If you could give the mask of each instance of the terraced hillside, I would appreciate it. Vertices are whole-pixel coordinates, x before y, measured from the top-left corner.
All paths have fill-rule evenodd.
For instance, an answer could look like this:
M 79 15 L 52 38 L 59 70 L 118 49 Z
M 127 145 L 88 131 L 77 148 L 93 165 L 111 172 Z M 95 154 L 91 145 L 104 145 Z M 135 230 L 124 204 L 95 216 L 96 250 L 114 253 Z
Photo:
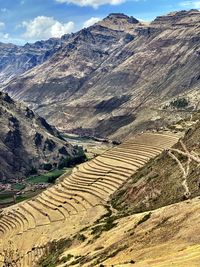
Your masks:
M 60 267 L 75 266 L 94 267 L 92 266 L 119 267 L 167 267 L 171 266 L 178 267 L 195 267 L 199 266 L 200 258 L 200 239 L 199 228 L 200 218 L 199 214 L 200 208 L 200 184 L 199 177 L 200 171 L 199 167 L 200 159 L 200 144 L 199 140 L 200 132 L 199 111 L 194 116 L 186 121 L 181 121 L 175 126 L 185 131 L 185 135 L 171 148 L 164 151 L 155 158 L 151 160 L 135 173 L 111 196 L 107 209 L 108 213 L 86 229 L 82 230 L 81 233 L 85 238 L 80 243 L 73 241 L 72 245 L 63 248 L 58 255 L 54 254 L 54 258 L 47 257 L 40 262 L 41 266 L 51 266 L 48 262 Z
M 96 221 L 102 215 L 106 213 L 105 205 L 110 195 L 116 191 L 121 185 L 141 167 L 152 158 L 173 145 L 178 141 L 179 136 L 171 133 L 144 133 L 126 141 L 118 147 L 107 151 L 90 162 L 85 163 L 74 169 L 70 176 L 64 175 L 62 181 L 45 191 L 35 198 L 21 203 L 3 210 L 0 216 L 0 266 L 10 266 L 7 264 L 12 263 L 12 266 L 29 267 L 34 266 L 36 262 L 40 257 L 48 252 L 48 248 L 47 243 L 52 241 L 70 237 L 85 227 Z

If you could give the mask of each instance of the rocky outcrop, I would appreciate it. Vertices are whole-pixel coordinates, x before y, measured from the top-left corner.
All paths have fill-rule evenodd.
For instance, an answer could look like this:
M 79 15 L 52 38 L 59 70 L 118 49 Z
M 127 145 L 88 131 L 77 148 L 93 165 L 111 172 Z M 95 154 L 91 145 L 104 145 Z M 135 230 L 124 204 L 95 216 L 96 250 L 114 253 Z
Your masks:
M 55 128 L 51 126 L 42 118 L 37 115 L 28 108 L 20 104 L 15 103 L 7 94 L 0 93 L 0 122 L 1 126 L 0 131 L 0 181 L 3 181 L 11 179 L 13 180 L 27 176 L 33 172 L 41 170 L 45 164 L 51 164 L 52 167 L 56 167 L 63 158 L 63 156 L 72 158 L 78 155 L 78 150 L 67 143 L 62 139 L 59 132 Z
M 104 19 L 97 24 L 110 29 L 124 31 L 128 33 L 133 33 L 134 29 L 135 31 L 135 26 L 141 25 L 140 24 L 140 23 L 136 18 L 127 16 L 127 15 L 120 13 L 111 13 Z

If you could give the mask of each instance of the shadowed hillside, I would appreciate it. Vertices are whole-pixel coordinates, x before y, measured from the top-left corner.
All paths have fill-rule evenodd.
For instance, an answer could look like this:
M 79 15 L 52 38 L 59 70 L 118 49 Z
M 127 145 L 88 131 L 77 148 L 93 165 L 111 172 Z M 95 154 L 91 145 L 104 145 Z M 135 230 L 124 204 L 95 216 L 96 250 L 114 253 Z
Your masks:
M 11 179 L 13 180 L 35 174 L 39 170 L 45 169 L 45 164 L 51 165 L 51 168 L 56 168 L 63 159 L 69 157 L 77 157 L 79 153 L 78 149 L 75 148 L 63 140 L 59 132 L 53 127 L 48 124 L 45 119 L 36 115 L 33 111 L 26 107 L 13 101 L 7 94 L 0 93 L 0 153 L 0 181 L 5 181 Z

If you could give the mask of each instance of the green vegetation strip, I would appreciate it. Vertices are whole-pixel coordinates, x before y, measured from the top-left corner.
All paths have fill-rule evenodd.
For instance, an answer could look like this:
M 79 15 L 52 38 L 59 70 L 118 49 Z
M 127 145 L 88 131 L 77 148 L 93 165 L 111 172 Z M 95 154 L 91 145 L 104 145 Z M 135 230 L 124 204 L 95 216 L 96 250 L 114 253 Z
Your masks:
M 18 183 L 20 184 L 14 184 L 12 185 L 12 189 L 20 191 L 24 189 L 26 187 L 24 186 L 26 185 L 22 184 Z
M 60 169 L 62 170 L 57 169 L 41 175 L 36 176 L 32 176 L 27 179 L 26 182 L 27 183 L 34 185 L 36 185 L 42 183 L 55 183 L 56 179 L 58 178 L 65 173 L 67 173 L 71 171 L 71 168 L 66 168 L 68 169 Z M 0 193 L 0 204 L 4 204 L 8 203 L 9 204 L 13 202 L 14 205 L 14 198 L 12 197 L 16 194 L 17 190 L 18 192 L 23 190 L 23 188 L 24 190 L 26 186 L 27 185 L 18 183 L 16 184 L 12 184 L 12 189 L 16 191 L 14 191 L 4 192 Z M 37 190 L 39 189 L 32 191 L 24 193 L 24 194 L 16 196 L 16 203 L 18 203 L 31 198 L 43 191 L 41 190 Z
M 32 176 L 27 179 L 27 182 L 32 184 L 45 183 L 51 183 L 55 182 L 55 180 L 68 171 L 66 169 L 62 169 L 60 170 L 54 170 L 44 174 L 36 176 Z

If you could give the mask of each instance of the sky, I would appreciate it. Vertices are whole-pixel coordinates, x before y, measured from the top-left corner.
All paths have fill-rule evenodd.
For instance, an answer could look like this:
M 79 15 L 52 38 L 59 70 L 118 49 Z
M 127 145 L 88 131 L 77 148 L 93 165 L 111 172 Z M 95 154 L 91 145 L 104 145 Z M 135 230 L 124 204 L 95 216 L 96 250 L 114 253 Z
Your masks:
M 186 0 L 5 0 L 0 0 L 0 42 L 9 43 L 9 42 L 22 45 L 28 42 L 31 43 L 40 40 L 45 40 L 52 37 L 60 37 L 64 34 L 78 31 L 82 28 L 90 26 L 99 20 L 111 13 L 123 13 L 141 20 L 148 21 L 152 21 L 157 16 L 166 14 L 173 11 L 195 9 L 200 9 L 200 0 L 194 0 L 190 1 Z

